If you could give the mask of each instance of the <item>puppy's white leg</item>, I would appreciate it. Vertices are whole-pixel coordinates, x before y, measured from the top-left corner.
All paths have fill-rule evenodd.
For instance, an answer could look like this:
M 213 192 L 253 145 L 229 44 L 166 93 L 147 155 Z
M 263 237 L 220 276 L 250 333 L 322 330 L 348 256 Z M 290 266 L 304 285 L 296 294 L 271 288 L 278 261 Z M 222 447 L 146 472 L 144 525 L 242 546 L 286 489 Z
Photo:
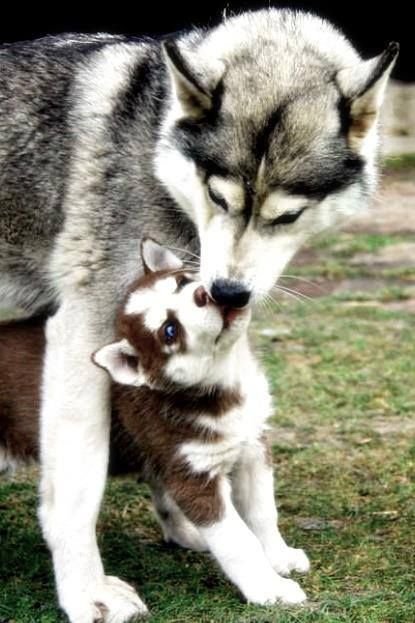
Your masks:
M 259 441 L 246 448 L 232 476 L 232 489 L 233 497 L 236 507 L 247 524 L 258 538 L 262 545 L 266 555 L 274 569 L 282 575 L 287 575 L 293 570 L 305 573 L 309 570 L 310 565 L 307 557 L 303 550 L 287 546 L 279 531 L 277 523 L 278 518 L 274 495 L 273 470 L 269 456 L 268 448 L 265 441 Z
M 164 538 L 166 542 L 173 542 L 185 548 L 191 549 L 195 551 L 207 551 L 207 544 L 203 539 L 198 529 L 184 514 L 168 493 L 160 487 L 152 487 L 152 498 L 157 517 L 162 529 Z
M 113 320 L 90 310 L 91 300 L 79 298 L 64 301 L 55 316 L 49 320 L 47 328 L 47 347 L 45 363 L 41 420 L 41 461 L 42 465 L 40 518 L 45 538 L 52 552 L 59 600 L 72 623 L 86 623 L 101 622 L 122 623 L 146 612 L 146 608 L 131 587 L 115 578 L 105 577 L 96 541 L 95 525 L 105 484 L 108 455 L 109 421 L 109 383 L 105 374 L 91 363 L 91 353 L 112 337 L 108 332 Z
M 199 530 L 206 541 L 212 553 L 218 561 L 226 575 L 240 590 L 248 602 L 259 604 L 272 604 L 279 602 L 290 604 L 302 603 L 306 598 L 305 594 L 296 582 L 282 577 L 276 573 L 265 555 L 262 545 L 258 539 L 245 523 L 237 512 L 232 502 L 229 483 L 224 480 L 221 484 L 221 497 L 223 512 L 221 519 L 208 526 L 199 526 Z

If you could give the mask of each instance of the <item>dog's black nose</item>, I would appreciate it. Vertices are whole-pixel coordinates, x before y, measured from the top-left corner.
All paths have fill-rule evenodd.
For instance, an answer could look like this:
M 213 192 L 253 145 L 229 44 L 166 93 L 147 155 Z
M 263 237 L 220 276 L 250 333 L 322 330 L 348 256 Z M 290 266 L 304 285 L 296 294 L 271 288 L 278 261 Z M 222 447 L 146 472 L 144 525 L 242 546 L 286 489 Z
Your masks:
M 235 308 L 241 308 L 248 304 L 251 294 L 251 292 L 242 284 L 236 281 L 225 279 L 218 279 L 213 282 L 210 293 L 213 300 L 219 305 Z

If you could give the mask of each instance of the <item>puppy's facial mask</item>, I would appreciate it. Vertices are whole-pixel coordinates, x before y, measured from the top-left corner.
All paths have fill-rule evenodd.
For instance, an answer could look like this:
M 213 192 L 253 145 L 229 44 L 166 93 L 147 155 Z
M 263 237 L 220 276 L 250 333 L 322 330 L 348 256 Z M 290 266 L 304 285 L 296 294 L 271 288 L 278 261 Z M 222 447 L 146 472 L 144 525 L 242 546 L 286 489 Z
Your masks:
M 134 386 L 146 385 L 161 388 L 172 382 L 188 386 L 206 381 L 208 369 L 217 354 L 227 352 L 246 329 L 250 318 L 249 310 L 230 310 L 221 308 L 211 301 L 197 275 L 185 269 L 181 260 L 174 254 L 151 239 L 143 241 L 141 252 L 145 274 L 132 287 L 117 318 L 119 341 L 106 345 L 93 355 L 93 362 L 108 371 L 113 380 L 119 383 Z

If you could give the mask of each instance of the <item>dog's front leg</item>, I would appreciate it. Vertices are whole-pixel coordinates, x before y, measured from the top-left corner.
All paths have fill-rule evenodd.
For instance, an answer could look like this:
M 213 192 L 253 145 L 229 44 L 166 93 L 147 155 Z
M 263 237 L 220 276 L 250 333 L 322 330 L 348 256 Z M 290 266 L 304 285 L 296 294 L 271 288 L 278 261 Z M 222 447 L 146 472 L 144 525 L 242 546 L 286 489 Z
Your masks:
M 301 603 L 307 598 L 298 584 L 277 574 L 266 557 L 260 542 L 239 515 L 232 502 L 229 482 L 224 478 L 205 479 L 204 484 L 202 475 L 195 476 L 193 484 L 190 479 L 182 486 L 170 487 L 170 492 L 190 520 L 194 522 L 207 546 L 229 579 L 236 585 L 248 602 L 264 605 L 280 602 L 290 604 Z
M 56 315 L 47 322 L 47 346 L 43 385 L 43 401 L 41 417 L 41 461 L 42 465 L 40 518 L 45 538 L 52 552 L 59 600 L 72 623 L 85 623 L 102 622 L 121 623 L 147 611 L 132 587 L 117 579 L 105 576 L 97 545 L 95 527 L 106 478 L 109 432 L 109 382 L 105 374 L 91 363 L 91 353 L 112 337 L 108 328 L 112 326 L 112 309 L 102 306 L 99 310 L 91 308 L 91 297 L 76 297 L 64 300 Z
M 286 544 L 278 528 L 277 522 L 278 517 L 274 494 L 273 470 L 269 449 L 266 441 L 263 439 L 246 447 L 232 475 L 232 489 L 234 502 L 244 520 L 258 538 L 263 547 L 265 554 L 275 570 L 282 575 L 287 575 L 293 570 L 304 573 L 309 570 L 309 561 L 303 550 L 290 547 Z
M 190 521 L 179 507 L 164 488 L 153 484 L 151 487 L 152 499 L 156 515 L 162 529 L 164 538 L 167 543 L 172 542 L 182 547 L 191 549 L 195 551 L 206 551 L 207 547 L 194 523 Z

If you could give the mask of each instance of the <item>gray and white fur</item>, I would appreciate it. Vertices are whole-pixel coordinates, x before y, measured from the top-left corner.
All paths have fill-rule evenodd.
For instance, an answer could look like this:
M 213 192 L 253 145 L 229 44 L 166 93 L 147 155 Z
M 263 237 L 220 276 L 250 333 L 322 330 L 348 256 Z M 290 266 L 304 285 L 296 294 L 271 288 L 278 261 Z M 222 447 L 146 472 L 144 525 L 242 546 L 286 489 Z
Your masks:
M 147 611 L 131 586 L 105 574 L 96 542 L 95 526 L 106 477 L 109 423 L 108 378 L 90 362 L 90 353 L 111 339 L 115 308 L 136 271 L 137 244 L 145 234 L 155 235 L 162 243 L 200 254 L 200 271 L 206 289 L 219 304 L 240 307 L 265 297 L 296 250 L 310 235 L 363 208 L 376 183 L 377 119 L 385 86 L 397 54 L 397 44 L 392 44 L 379 56 L 364 62 L 346 39 L 329 24 L 308 14 L 271 9 L 231 17 L 212 30 L 196 30 L 165 43 L 105 35 L 48 37 L 39 41 L 5 45 L 0 50 L 0 295 L 2 304 L 22 307 L 31 314 L 44 307 L 58 310 L 48 323 L 43 392 L 41 435 L 42 475 L 40 517 L 45 538 L 52 552 L 59 600 L 72 623 L 121 623 Z

